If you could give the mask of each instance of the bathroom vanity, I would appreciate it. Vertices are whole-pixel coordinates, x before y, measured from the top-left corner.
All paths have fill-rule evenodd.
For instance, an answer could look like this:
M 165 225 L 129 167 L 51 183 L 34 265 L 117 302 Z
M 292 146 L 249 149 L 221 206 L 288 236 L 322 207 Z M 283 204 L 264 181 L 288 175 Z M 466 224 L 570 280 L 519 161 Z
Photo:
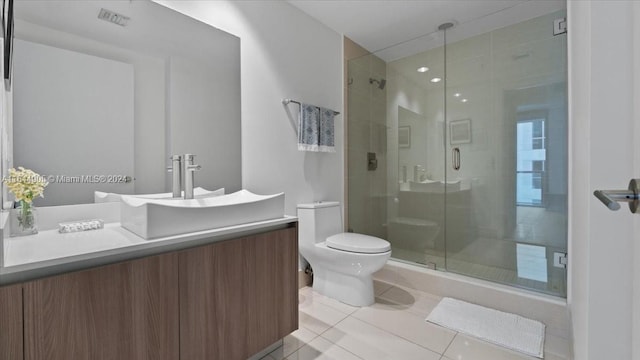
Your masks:
M 169 149 L 185 159 L 184 171 L 196 169 L 192 154 L 201 154 L 195 185 L 234 192 L 242 189 L 240 58 L 240 39 L 152 1 L 121 2 L 103 1 L 68 2 L 43 0 L 16 3 L 13 48 L 12 93 L 2 101 L 11 103 L 12 116 L 3 118 L 2 170 L 23 165 L 49 176 L 46 197 L 37 200 L 39 234 L 10 239 L 5 227 L 6 212 L 0 213 L 0 360 L 81 360 L 246 359 L 270 349 L 298 327 L 298 267 L 297 218 L 284 216 L 284 194 L 268 204 L 240 191 L 238 197 L 203 198 L 191 193 L 193 178 L 188 176 L 184 193 L 190 199 L 163 201 L 156 196 L 142 201 L 117 195 L 165 192 L 169 185 L 166 170 Z M 99 230 L 60 234 L 57 229 L 60 223 L 97 220 L 105 225 Z M 125 28 L 112 20 L 126 18 L 134 25 Z M 123 181 L 109 181 L 111 174 L 119 176 Z M 112 194 L 118 202 L 108 202 Z
M 0 359 L 56 360 L 83 359 L 246 359 L 277 342 L 298 327 L 297 269 L 298 251 L 296 218 L 286 217 L 281 219 L 237 226 L 232 229 L 221 229 L 150 241 L 89 253 L 0 268 Z M 109 230 L 108 226 L 102 230 L 84 232 L 88 234 Z M 13 255 L 10 249 L 5 255 L 5 261 Z

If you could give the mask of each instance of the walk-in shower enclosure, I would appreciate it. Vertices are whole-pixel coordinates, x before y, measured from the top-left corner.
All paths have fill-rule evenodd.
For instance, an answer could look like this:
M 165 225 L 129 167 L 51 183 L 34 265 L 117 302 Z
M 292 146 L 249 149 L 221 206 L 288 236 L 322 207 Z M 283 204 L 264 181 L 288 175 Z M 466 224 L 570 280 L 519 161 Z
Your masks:
M 347 102 L 347 228 L 386 239 L 392 244 L 392 257 L 403 261 L 559 296 L 566 297 L 567 207 L 567 34 L 553 29 L 566 17 L 565 10 L 556 11 L 508 25 L 496 25 L 478 35 L 466 36 L 480 19 L 470 20 L 387 49 L 348 60 L 345 79 Z

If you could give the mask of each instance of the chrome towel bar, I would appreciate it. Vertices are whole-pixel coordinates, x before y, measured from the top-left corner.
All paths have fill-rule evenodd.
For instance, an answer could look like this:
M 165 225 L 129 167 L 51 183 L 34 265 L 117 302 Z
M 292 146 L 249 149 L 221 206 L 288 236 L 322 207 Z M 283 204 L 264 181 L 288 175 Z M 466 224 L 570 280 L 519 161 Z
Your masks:
M 301 102 L 291 99 L 286 98 L 282 100 L 282 104 L 285 105 L 286 105 L 290 103 L 294 103 L 299 105 L 300 107 L 301 103 Z M 336 116 L 340 114 L 340 112 L 333 110 L 332 110 Z M 320 107 L 313 105 L 314 106 L 319 109 L 320 109 Z

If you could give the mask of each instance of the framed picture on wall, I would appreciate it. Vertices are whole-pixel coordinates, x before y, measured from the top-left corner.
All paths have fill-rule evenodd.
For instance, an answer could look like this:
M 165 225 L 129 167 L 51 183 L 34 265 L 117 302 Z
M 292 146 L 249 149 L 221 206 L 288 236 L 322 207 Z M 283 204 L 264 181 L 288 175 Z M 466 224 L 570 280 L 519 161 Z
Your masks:
M 3 66 L 4 76 L 5 90 L 9 91 L 11 87 L 11 75 L 12 57 L 13 35 L 14 24 L 13 13 L 13 0 L 2 0 L 2 27 L 4 42 L 4 49 Z
M 450 121 L 450 144 L 454 145 L 459 144 L 471 143 L 471 119 L 463 119 L 463 120 Z
M 399 126 L 398 129 L 398 147 L 401 148 L 410 148 L 411 146 L 411 130 L 410 126 Z

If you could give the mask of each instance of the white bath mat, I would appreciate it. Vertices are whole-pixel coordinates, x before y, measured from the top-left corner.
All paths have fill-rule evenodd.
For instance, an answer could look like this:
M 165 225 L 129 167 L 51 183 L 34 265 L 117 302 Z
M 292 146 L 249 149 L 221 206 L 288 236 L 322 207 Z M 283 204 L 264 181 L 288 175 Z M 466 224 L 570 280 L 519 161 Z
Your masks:
M 431 322 L 482 340 L 536 357 L 543 358 L 543 352 L 545 327 L 543 323 L 516 315 L 450 298 L 443 298 L 433 311 L 429 315 L 426 320 Z

